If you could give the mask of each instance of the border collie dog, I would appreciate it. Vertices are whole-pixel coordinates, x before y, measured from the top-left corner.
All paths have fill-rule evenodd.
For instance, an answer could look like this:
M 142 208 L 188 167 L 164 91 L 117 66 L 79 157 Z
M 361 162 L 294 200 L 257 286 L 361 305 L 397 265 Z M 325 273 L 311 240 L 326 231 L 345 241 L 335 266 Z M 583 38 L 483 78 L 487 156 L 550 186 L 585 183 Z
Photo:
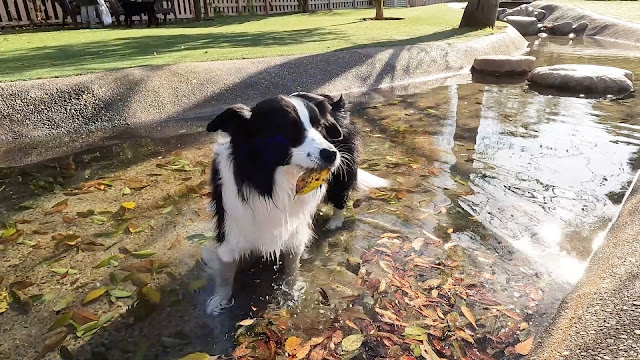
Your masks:
M 343 224 L 343 214 L 350 192 L 356 188 L 365 189 L 389 186 L 387 181 L 357 168 L 358 150 L 358 135 L 356 126 L 350 121 L 344 98 L 336 100 L 329 96 L 304 93 L 296 93 L 290 96 L 280 96 L 263 100 L 252 108 L 240 104 L 231 106 L 213 119 L 207 126 L 207 132 L 223 132 L 214 146 L 215 157 L 212 166 L 213 205 L 217 230 L 217 246 L 203 249 L 202 260 L 214 274 L 215 294 L 207 301 L 207 314 L 217 314 L 232 304 L 231 295 L 238 260 L 252 254 L 278 259 L 282 256 L 286 274 L 290 279 L 298 269 L 300 257 L 313 236 L 312 223 L 317 208 L 325 199 L 334 206 L 334 214 L 326 227 L 336 229 Z M 311 169 L 331 171 L 329 182 L 304 195 L 296 195 L 296 183 L 300 175 Z

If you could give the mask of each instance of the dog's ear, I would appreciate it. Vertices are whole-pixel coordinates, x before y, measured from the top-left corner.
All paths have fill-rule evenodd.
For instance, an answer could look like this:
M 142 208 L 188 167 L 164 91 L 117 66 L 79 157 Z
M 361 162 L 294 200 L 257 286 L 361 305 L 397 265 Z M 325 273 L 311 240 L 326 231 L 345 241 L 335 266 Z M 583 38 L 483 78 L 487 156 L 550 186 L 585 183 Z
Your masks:
M 240 125 L 251 117 L 251 110 L 246 106 L 241 104 L 237 104 L 229 107 L 209 122 L 206 129 L 209 132 L 213 132 L 222 131 L 230 135 L 232 131 L 236 126 Z
M 347 103 L 343 96 L 344 95 L 340 95 L 339 99 L 335 101 L 332 103 L 331 104 L 332 109 L 337 112 L 345 109 L 347 105 Z
M 335 100 L 332 96 L 324 94 L 320 96 L 325 97 L 326 101 L 331 105 L 332 110 L 337 112 L 345 109 L 347 105 L 347 103 L 343 96 L 344 95 L 340 95 L 339 100 Z

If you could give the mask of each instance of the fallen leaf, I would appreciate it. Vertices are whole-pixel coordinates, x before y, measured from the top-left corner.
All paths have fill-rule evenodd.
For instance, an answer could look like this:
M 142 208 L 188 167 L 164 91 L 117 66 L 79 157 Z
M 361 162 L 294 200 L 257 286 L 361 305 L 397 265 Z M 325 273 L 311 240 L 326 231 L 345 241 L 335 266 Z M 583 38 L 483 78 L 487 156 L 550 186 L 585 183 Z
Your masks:
M 116 288 L 117 289 L 113 289 L 109 290 L 109 294 L 114 297 L 119 298 L 124 298 L 129 297 L 133 295 L 134 294 L 130 292 L 125 290 Z
M 173 209 L 173 205 L 169 205 L 171 206 L 168 206 L 162 209 L 161 212 L 163 214 L 165 214 L 169 212 Z
M 379 236 L 382 238 L 396 238 L 401 236 L 400 234 L 392 233 L 385 233 Z
M 161 296 L 160 292 L 156 289 L 150 286 L 144 286 L 140 290 L 145 297 L 145 298 L 149 300 L 150 303 L 155 304 L 159 304 L 161 300 Z
M 424 349 L 424 353 L 422 353 L 422 355 L 425 359 L 432 360 L 440 360 L 440 359 L 428 342 L 426 338 L 425 338 L 421 347 L 421 350 Z
M 76 330 L 76 336 L 80 337 L 80 338 L 88 336 L 98 331 L 98 330 L 102 325 L 98 322 L 100 321 L 93 321 L 88 323 L 81 326 L 81 327 Z
M 203 287 L 207 283 L 206 279 L 198 279 L 191 282 L 190 281 L 189 287 L 189 291 L 195 291 Z
M 34 285 L 34 283 L 28 280 L 18 280 L 20 281 L 15 281 L 9 284 L 8 287 L 9 290 L 23 290 L 28 288 Z
M 129 223 L 128 228 L 131 233 L 135 233 L 140 232 L 145 230 L 139 225 L 135 223 Z
M 54 272 L 57 274 L 68 274 L 70 275 L 77 274 L 78 271 L 74 269 L 68 268 L 54 268 L 50 270 Z
M 379 260 L 379 264 L 383 270 L 387 271 L 385 272 L 393 273 L 393 265 L 388 261 Z
M 43 358 L 47 354 L 54 351 L 63 344 L 67 337 L 69 333 L 65 328 L 61 328 L 53 334 L 46 340 L 41 349 L 37 357 L 36 358 L 38 359 Z
M 209 360 L 211 356 L 206 353 L 191 353 L 193 354 L 189 354 L 184 357 L 183 357 L 178 360 Z
M 80 217 L 81 218 L 87 218 L 95 214 L 95 211 L 91 209 L 90 209 L 83 212 L 76 212 L 76 216 Z
M 474 315 L 466 305 L 466 302 L 463 300 L 461 300 L 460 304 L 460 308 L 464 316 L 471 322 L 475 329 L 476 328 L 477 330 L 477 327 Z
M 9 308 L 9 298 L 8 293 L 4 290 L 0 290 L 0 313 L 2 313 L 6 312 Z
M 150 257 L 156 254 L 154 252 L 150 250 L 142 250 L 144 251 L 140 251 L 132 252 L 131 255 L 136 258 L 142 259 Z
M 254 323 L 255 321 L 255 319 L 249 318 L 251 319 L 246 319 L 239 322 L 238 321 L 238 325 L 243 326 L 248 326 Z
M 61 315 L 51 324 L 47 330 L 47 332 L 49 332 L 59 328 L 65 325 L 71 320 L 74 313 L 72 310 Z
M 325 357 L 325 349 L 324 349 L 321 347 L 316 347 L 311 353 L 309 356 L 309 360 L 323 360 Z
M 343 351 L 348 351 L 346 352 L 354 351 L 360 348 L 361 345 L 364 340 L 364 335 L 360 334 L 354 334 L 346 337 L 342 340 L 341 344 Z
M 461 338 L 471 343 L 475 344 L 475 342 L 473 339 L 465 330 L 461 329 L 457 329 L 456 331 L 455 329 L 455 334 Z
M 531 336 L 530 338 L 514 346 L 515 351 L 519 354 L 522 355 L 528 355 L 532 347 L 534 340 L 534 336 Z
M 93 215 L 95 216 L 91 216 L 91 219 L 95 224 L 102 225 L 108 222 L 108 218 L 98 215 Z
M 63 222 L 67 224 L 73 224 L 76 220 L 76 218 L 67 215 L 63 215 L 62 218 Z
M 89 292 L 84 298 L 82 302 L 83 305 L 88 303 L 98 298 L 105 293 L 107 289 L 104 287 L 100 287 Z
M 98 263 L 94 268 L 100 268 L 108 266 L 113 265 L 113 262 L 116 262 L 117 265 L 117 259 L 118 261 L 120 259 L 120 255 L 112 255 L 105 258 Z
M 334 332 L 331 337 L 331 340 L 333 344 L 337 344 L 341 342 L 343 339 L 343 332 L 340 330 L 338 330 Z
M 124 195 L 128 195 L 131 194 L 131 189 L 129 187 L 125 186 L 122 191 L 123 196 Z
M 65 199 L 53 205 L 50 209 L 45 212 L 45 215 L 49 215 L 61 212 L 67 208 L 69 199 Z
M 420 327 L 412 326 L 408 326 L 410 327 L 406 327 L 403 336 L 408 339 L 418 340 L 421 341 L 426 339 L 427 330 L 424 329 Z
M 424 244 L 425 240 L 424 238 L 416 238 L 412 243 L 412 247 L 417 251 L 419 251 L 422 245 Z
M 71 318 L 72 320 L 80 325 L 84 325 L 90 322 L 97 321 L 99 320 L 99 317 L 95 314 L 89 311 L 82 309 L 77 309 L 72 312 L 72 316 Z
M 235 359 L 240 359 L 244 357 L 246 355 L 252 352 L 251 351 L 251 350 L 247 348 L 246 347 L 246 342 L 235 348 L 232 354 L 232 357 Z
M 290 356 L 294 356 L 297 354 L 301 347 L 302 341 L 299 337 L 291 336 L 286 340 L 285 345 L 285 350 Z
M 69 306 L 73 301 L 73 295 L 68 295 L 65 297 L 57 300 L 55 303 L 53 310 L 57 312 Z
M 311 348 L 310 345 L 303 345 L 296 354 L 295 359 L 296 360 L 300 360 L 305 358 L 309 353 Z
M 140 179 L 129 179 L 127 182 L 126 186 L 130 189 L 135 190 L 140 190 L 149 186 L 150 184 L 147 183 Z
M 315 337 L 309 340 L 306 344 L 307 345 L 311 346 L 315 346 L 321 343 L 325 340 L 325 337 L 323 336 L 318 336 L 320 337 Z
M 127 209 L 134 209 L 136 205 L 135 201 L 129 201 L 131 202 L 126 202 L 121 204 L 122 206 L 123 207 Z

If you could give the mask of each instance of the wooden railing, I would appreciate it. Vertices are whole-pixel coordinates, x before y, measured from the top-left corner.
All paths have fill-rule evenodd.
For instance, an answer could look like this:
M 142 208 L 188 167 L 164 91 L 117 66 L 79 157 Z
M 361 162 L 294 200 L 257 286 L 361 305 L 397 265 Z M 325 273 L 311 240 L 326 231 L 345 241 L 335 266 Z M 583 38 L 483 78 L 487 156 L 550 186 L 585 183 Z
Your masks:
M 298 0 L 174 0 L 178 20 L 196 18 L 195 4 L 199 3 L 203 16 L 213 16 L 217 14 L 233 15 L 244 14 L 269 14 L 299 12 L 301 5 Z M 58 25 L 62 23 L 63 15 L 62 8 L 58 0 L 0 0 L 0 26 L 43 25 Z M 373 6 L 373 0 L 310 0 L 309 7 L 311 11 L 357 8 L 368 8 Z M 420 6 L 446 2 L 451 0 L 401 0 L 401 6 Z M 167 19 L 176 20 L 172 14 Z

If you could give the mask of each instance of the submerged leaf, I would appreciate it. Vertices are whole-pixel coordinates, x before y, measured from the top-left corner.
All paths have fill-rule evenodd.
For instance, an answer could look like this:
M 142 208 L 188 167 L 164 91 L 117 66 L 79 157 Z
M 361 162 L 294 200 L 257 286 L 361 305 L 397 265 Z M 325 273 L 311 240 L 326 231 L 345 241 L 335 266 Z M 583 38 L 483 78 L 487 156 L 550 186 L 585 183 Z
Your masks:
M 102 225 L 108 222 L 108 218 L 99 215 L 95 215 L 91 217 L 91 219 L 95 224 Z
M 211 356 L 205 353 L 191 353 L 193 354 L 189 354 L 178 360 L 209 360 Z
M 142 250 L 144 251 L 140 251 L 132 252 L 131 255 L 136 258 L 140 258 L 142 259 L 150 257 L 156 254 L 154 253 L 156 252 L 149 250 Z
M 203 287 L 207 283 L 206 279 L 199 279 L 192 281 L 189 285 L 189 291 L 194 291 L 199 289 Z
M 58 213 L 64 210 L 68 207 L 68 199 L 65 199 L 53 205 L 50 209 L 45 212 L 45 215 L 49 215 L 53 214 Z
M 460 308 L 465 317 L 471 322 L 475 329 L 476 328 L 477 330 L 477 327 L 474 315 L 466 305 L 466 302 L 463 300 L 461 300 L 460 304 Z
M 343 351 L 348 351 L 346 352 L 354 351 L 360 348 L 361 345 L 364 340 L 364 335 L 360 334 L 355 334 L 347 336 L 343 339 L 341 343 Z
M 255 321 L 255 319 L 250 318 L 248 319 L 243 320 L 239 322 L 238 321 L 238 325 L 243 326 L 248 326 L 254 323 Z
M 53 310 L 55 311 L 59 311 L 65 308 L 70 305 L 73 301 L 73 295 L 68 295 L 65 297 L 57 300 L 55 303 Z
M 9 298 L 8 293 L 4 290 L 0 290 L 0 314 L 7 311 L 9 308 Z
M 465 330 L 461 329 L 457 329 L 456 331 L 455 329 L 455 334 L 461 338 L 471 343 L 475 344 L 475 342 L 473 339 Z
M 105 293 L 107 289 L 104 287 L 100 287 L 89 292 L 84 298 L 82 302 L 83 305 L 88 303 L 98 298 Z
M 69 333 L 66 329 L 62 328 L 57 330 L 60 330 L 56 332 L 46 340 L 41 349 L 39 353 L 37 358 L 41 358 L 45 355 L 49 353 L 54 351 L 63 344 L 67 337 Z
M 72 316 L 71 319 L 75 322 L 80 325 L 84 325 L 90 322 L 96 321 L 100 318 L 97 315 L 89 311 L 82 309 L 77 309 L 72 312 Z
M 61 315 L 51 324 L 47 330 L 47 332 L 49 332 L 65 325 L 70 321 L 74 313 L 72 310 L 68 312 Z
M 139 225 L 135 223 L 129 223 L 128 228 L 131 233 L 135 233 L 140 232 L 145 230 Z
M 67 215 L 63 215 L 62 218 L 63 222 L 67 224 L 73 224 L 76 220 L 76 218 Z
M 302 341 L 299 337 L 291 336 L 286 340 L 285 345 L 285 351 L 290 355 L 294 356 L 299 351 L 301 347 Z
M 161 295 L 159 291 L 156 289 L 150 286 L 145 286 L 140 290 L 144 296 L 150 303 L 155 304 L 159 304 L 161 299 Z
M 67 274 L 72 275 L 77 273 L 78 271 L 74 269 L 68 268 L 54 268 L 50 270 L 54 272 L 57 274 Z
M 122 289 L 116 289 L 118 288 L 110 290 L 109 289 L 109 294 L 117 298 L 124 298 L 129 297 L 133 295 L 134 294 L 130 292 Z
M 427 330 L 424 329 L 419 327 L 413 326 L 409 326 L 405 328 L 403 335 L 403 336 L 408 339 L 418 340 L 422 341 L 422 340 L 426 339 Z
M 94 268 L 100 268 L 108 266 L 113 265 L 113 262 L 116 262 L 117 265 L 117 260 L 121 259 L 120 258 L 120 255 L 112 255 L 100 261 Z

